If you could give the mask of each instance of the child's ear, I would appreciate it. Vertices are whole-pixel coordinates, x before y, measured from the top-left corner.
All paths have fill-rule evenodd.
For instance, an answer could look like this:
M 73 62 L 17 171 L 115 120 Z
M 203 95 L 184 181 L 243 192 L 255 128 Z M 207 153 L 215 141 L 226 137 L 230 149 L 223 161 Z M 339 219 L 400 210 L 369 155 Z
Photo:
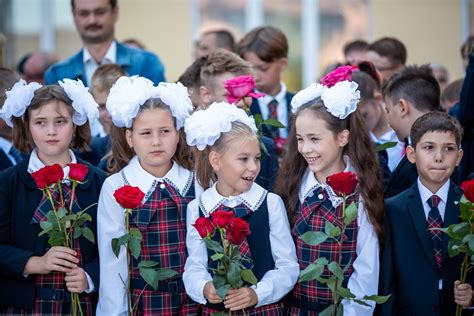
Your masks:
M 410 114 L 411 108 L 410 110 L 411 104 L 405 99 L 401 98 L 398 100 L 398 104 L 400 108 L 400 114 L 402 118 L 407 116 Z
M 415 148 L 410 145 L 406 147 L 406 155 L 408 160 L 412 163 L 416 163 L 416 159 Z
M 464 150 L 460 149 L 458 151 L 458 157 L 456 163 L 456 167 L 458 167 L 460 163 L 463 156 L 463 151 Z
M 382 95 L 379 91 L 375 91 L 374 94 L 374 98 L 377 103 L 379 103 L 383 101 L 383 99 Z
M 219 171 L 220 169 L 220 156 L 216 151 L 212 150 L 209 153 L 209 161 L 214 171 Z
M 337 135 L 337 142 L 340 147 L 345 147 L 343 146 L 347 145 L 347 144 L 349 140 L 350 134 L 349 130 L 346 129 L 342 131 Z
M 280 68 L 280 72 L 282 72 L 287 69 L 288 65 L 288 58 L 284 57 L 285 58 L 280 58 L 279 61 Z
M 200 94 L 202 101 L 204 105 L 210 105 L 212 102 L 212 97 L 209 89 L 206 87 L 202 85 L 200 87 Z
M 125 137 L 128 144 L 130 148 L 133 148 L 132 136 L 132 132 L 131 129 L 126 129 L 125 133 Z

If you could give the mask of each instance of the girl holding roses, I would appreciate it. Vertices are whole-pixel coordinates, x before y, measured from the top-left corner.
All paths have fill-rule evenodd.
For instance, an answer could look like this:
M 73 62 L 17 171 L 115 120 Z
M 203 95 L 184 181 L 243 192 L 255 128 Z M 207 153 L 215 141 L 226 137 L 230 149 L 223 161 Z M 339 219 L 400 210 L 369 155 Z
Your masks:
M 88 206 L 97 202 L 101 186 L 105 178 L 105 173 L 76 157 L 71 149 L 87 149 L 90 138 L 89 122 L 98 117 L 97 105 L 81 81 L 65 80 L 57 85 L 42 86 L 37 83 L 26 84 L 22 79 L 7 93 L 7 99 L 0 112 L 3 120 L 13 128 L 13 138 L 14 146 L 24 153 L 31 152 L 30 156 L 16 165 L 0 173 L 0 254 L 0 315 L 38 315 L 43 314 L 70 315 L 72 310 L 71 293 L 78 293 L 83 314 L 92 316 L 99 282 L 99 267 L 97 245 L 83 237 L 75 238 L 71 247 L 50 246 L 45 235 L 39 237 L 41 223 L 47 220 L 47 214 L 52 208 L 66 205 L 75 210 Z M 87 222 L 88 232 L 96 233 L 96 207 L 92 206 L 86 210 L 92 220 Z M 51 201 L 40 189 L 52 191 Z M 57 183 L 62 183 L 60 191 Z
M 344 66 L 329 74 L 320 81 L 324 84 L 314 84 L 296 94 L 291 103 L 294 116 L 294 122 L 289 138 L 289 147 L 278 177 L 276 191 L 281 195 L 287 206 L 301 271 L 305 269 L 318 258 L 325 258 L 330 262 L 338 262 L 343 269 L 344 282 L 342 286 L 348 288 L 359 298 L 377 293 L 379 269 L 379 242 L 383 234 L 383 192 L 377 159 L 362 117 L 356 109 L 360 97 L 357 84 L 350 81 L 350 74 L 354 70 L 352 66 Z M 299 237 L 310 231 L 327 234 L 327 226 L 342 229 L 344 215 L 342 199 L 326 181 L 327 177 L 345 171 L 356 172 L 359 184 L 355 191 L 346 192 L 347 200 L 345 205 L 355 202 L 358 206 L 356 219 L 347 226 L 341 244 L 330 238 L 320 244 L 310 246 Z M 316 315 L 334 303 L 330 287 L 316 280 L 298 282 L 290 297 L 288 315 Z M 351 300 L 342 300 L 344 315 L 372 315 L 375 304 L 367 302 L 371 307 L 360 305 Z M 355 188 L 355 179 L 339 179 L 335 182 L 349 182 L 348 187 Z M 326 266 L 320 277 L 328 278 L 331 274 Z
M 182 128 L 185 120 L 192 111 L 192 105 L 186 88 L 179 83 L 161 83 L 156 88 L 150 80 L 142 77 L 120 77 L 110 91 L 106 104 L 107 109 L 112 116 L 112 156 L 116 173 L 106 179 L 100 195 L 98 210 L 98 238 L 101 268 L 99 301 L 96 315 L 126 315 L 129 310 L 134 314 L 155 315 L 197 315 L 198 305 L 187 297 L 181 277 L 187 255 L 185 240 L 186 234 L 186 209 L 188 202 L 194 199 L 199 188 L 194 186 L 194 176 Z M 140 272 L 143 262 L 158 262 L 158 268 L 173 270 L 180 275 L 159 281 L 156 288 L 149 285 Z M 137 245 L 141 253 L 135 258 L 123 245 L 114 253 L 111 242 L 133 230 L 139 230 L 140 240 Z
M 254 182 L 260 170 L 260 149 L 254 120 L 241 109 L 227 103 L 213 103 L 208 109 L 196 112 L 186 121 L 185 128 L 188 145 L 196 146 L 198 150 L 196 154 L 196 175 L 199 182 L 206 190 L 188 205 L 187 214 L 187 225 L 188 229 L 186 241 L 189 254 L 186 263 L 183 278 L 187 292 L 191 298 L 203 305 L 203 315 L 227 311 L 235 315 L 284 315 L 283 297 L 292 289 L 297 279 L 299 271 L 285 207 L 280 197 L 262 188 Z M 226 240 L 222 243 L 240 244 L 238 248 L 241 257 L 246 258 L 246 269 L 250 269 L 256 277 L 257 285 L 236 287 L 232 288 L 229 284 L 234 283 L 227 274 L 226 286 L 221 286 L 217 272 L 218 268 L 218 260 L 213 252 L 206 249 L 206 231 L 212 232 L 215 225 L 216 230 L 211 238 L 219 238 L 217 228 L 226 228 Z M 208 217 L 213 217 L 211 226 Z M 239 272 L 237 278 L 242 276 Z

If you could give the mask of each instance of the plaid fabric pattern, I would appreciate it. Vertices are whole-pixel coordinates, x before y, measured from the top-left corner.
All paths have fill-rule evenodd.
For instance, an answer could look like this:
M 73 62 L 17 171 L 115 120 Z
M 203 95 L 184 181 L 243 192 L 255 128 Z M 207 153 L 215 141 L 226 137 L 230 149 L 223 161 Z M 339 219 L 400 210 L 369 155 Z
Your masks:
M 427 220 L 428 228 L 432 241 L 434 253 L 434 257 L 438 268 L 441 268 L 442 263 L 443 233 L 439 230 L 434 230 L 443 227 L 443 223 L 438 207 L 440 199 L 437 195 L 433 195 L 428 199 L 428 203 L 431 209 L 430 209 Z
M 43 196 L 32 218 L 31 223 L 34 224 L 38 224 L 42 221 L 46 220 L 48 212 L 52 210 L 52 207 L 47 195 L 43 193 Z M 67 208 L 69 206 L 72 190 L 68 185 L 62 185 L 62 193 L 64 202 Z M 57 202 L 55 206 L 57 209 L 62 206 L 60 202 L 60 197 L 59 190 L 56 186 L 55 189 L 51 192 L 52 200 Z M 74 196 L 74 200 L 72 209 L 74 213 L 80 211 L 81 209 L 76 196 Z
M 285 312 L 283 303 L 275 303 L 255 308 L 247 308 L 243 310 L 237 311 L 233 311 L 231 314 L 235 316 L 282 316 L 286 315 Z M 202 316 L 210 316 L 216 313 L 218 314 L 224 312 L 221 310 L 213 309 L 203 305 Z M 227 312 L 223 313 L 227 315 Z
M 307 244 L 298 237 L 308 231 L 324 231 L 326 221 L 330 222 L 334 225 L 342 228 L 343 223 L 340 219 L 343 217 L 342 203 L 336 208 L 333 207 L 325 189 L 319 188 L 309 195 L 296 211 L 295 218 L 296 218 L 292 233 L 295 240 L 298 260 L 301 270 L 303 270 L 317 259 L 321 257 L 327 258 L 329 262 L 341 260 L 341 266 L 345 266 L 349 263 L 355 262 L 356 254 L 357 226 L 357 221 L 353 221 L 346 229 L 342 244 L 341 255 L 339 259 L 339 247 L 336 242 L 329 240 L 317 246 L 311 246 Z M 292 294 L 295 299 L 311 302 L 316 302 L 322 305 L 330 304 L 332 297 L 331 292 L 327 286 L 315 280 L 312 281 L 297 283 Z M 307 310 L 302 310 L 297 307 L 291 307 L 288 312 L 288 315 L 309 315 Z M 353 271 L 352 265 L 344 274 L 345 279 L 344 284 L 345 286 L 349 278 Z M 321 276 L 328 278 L 331 274 L 327 266 Z M 347 205 L 356 201 L 356 197 L 353 196 L 347 199 Z
M 142 234 L 142 241 L 141 254 L 138 261 L 131 257 L 131 265 L 132 271 L 131 282 L 139 284 L 143 282 L 138 269 L 138 262 L 148 260 L 159 262 L 159 267 L 172 269 L 182 275 L 187 254 L 185 241 L 186 233 L 186 206 L 194 197 L 194 193 L 184 197 L 179 194 L 173 186 L 167 183 L 160 183 L 140 209 L 132 213 L 131 227 L 138 227 Z M 147 285 L 145 288 L 132 288 L 132 305 L 137 304 L 137 315 L 191 315 L 197 313 L 198 305 L 191 300 L 184 291 L 171 293 L 166 291 L 154 290 Z M 181 276 L 160 282 L 161 283 L 180 280 Z
M 232 208 L 222 205 L 217 209 L 220 211 L 232 211 L 238 217 L 243 219 L 249 214 L 252 212 L 250 209 L 243 204 L 240 204 L 233 208 Z M 239 251 L 241 256 L 249 259 L 252 260 L 252 256 L 249 244 L 247 240 L 247 238 L 245 238 L 242 243 L 238 245 Z M 248 269 L 252 269 L 253 265 L 251 261 L 243 261 L 243 265 Z M 220 240 L 220 238 L 217 239 Z
M 272 119 L 278 120 L 278 111 L 277 113 L 278 102 L 276 99 L 272 99 L 268 105 L 269 111 L 269 118 Z M 271 136 L 271 137 L 274 141 L 279 135 L 279 129 L 275 127 L 271 126 L 267 126 L 269 129 Z

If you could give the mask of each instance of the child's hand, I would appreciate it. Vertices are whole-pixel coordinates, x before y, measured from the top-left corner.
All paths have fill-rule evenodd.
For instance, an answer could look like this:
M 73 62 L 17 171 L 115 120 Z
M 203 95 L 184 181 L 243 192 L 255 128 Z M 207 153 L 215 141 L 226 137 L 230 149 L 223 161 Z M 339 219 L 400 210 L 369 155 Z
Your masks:
M 69 248 L 65 247 L 58 246 L 54 246 L 47 251 L 44 255 L 40 257 L 36 257 L 36 268 L 28 269 L 29 260 L 25 269 L 25 274 L 47 274 L 53 271 L 63 272 L 65 273 L 76 267 L 79 261 L 77 257 L 76 259 L 77 252 Z
M 81 293 L 83 292 L 89 287 L 86 275 L 83 269 L 79 267 L 77 267 L 73 269 L 66 273 L 65 279 L 66 283 L 66 286 L 69 292 L 74 293 Z
M 255 292 L 252 288 L 247 287 L 243 287 L 238 289 L 230 289 L 228 292 L 224 302 L 226 308 L 230 309 L 231 311 L 235 311 L 244 309 L 248 307 L 255 306 L 258 302 L 258 298 Z
M 455 300 L 456 304 L 460 305 L 464 308 L 468 308 L 471 304 L 473 292 L 470 284 L 466 283 L 462 283 L 462 285 L 457 279 L 454 284 L 454 290 Z
M 209 302 L 213 304 L 217 304 L 222 302 L 222 300 L 218 294 L 214 286 L 212 281 L 208 281 L 205 285 L 203 290 L 204 294 L 204 295 Z

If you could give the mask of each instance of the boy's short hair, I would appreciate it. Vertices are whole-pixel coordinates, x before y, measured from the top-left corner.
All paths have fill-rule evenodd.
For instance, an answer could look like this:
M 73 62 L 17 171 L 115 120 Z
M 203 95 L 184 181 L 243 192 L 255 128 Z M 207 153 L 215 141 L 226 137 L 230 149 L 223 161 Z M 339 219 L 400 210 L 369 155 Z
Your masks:
M 433 76 L 432 71 L 429 65 L 413 65 L 405 67 L 400 73 L 394 75 L 384 86 L 382 91 L 384 98 L 390 98 L 394 104 L 398 102 L 398 100 L 402 98 L 410 102 L 417 110 L 424 112 L 439 110 L 440 106 L 440 87 L 435 77 Z
M 252 52 L 256 54 L 258 58 L 265 62 L 272 62 L 277 59 L 282 58 L 288 58 L 288 42 L 284 33 L 277 28 L 270 26 L 261 26 L 253 29 L 247 33 L 244 37 L 237 45 L 237 52 L 242 58 L 246 52 Z
M 384 37 L 370 44 L 367 48 L 367 50 L 375 52 L 382 57 L 386 57 L 392 65 L 405 65 L 407 58 L 407 51 L 405 46 L 402 42 L 395 38 L 388 37 Z
M 201 69 L 207 60 L 208 56 L 204 56 L 204 57 L 197 58 L 184 72 L 178 79 L 177 81 L 182 83 L 182 84 L 188 88 L 200 87 L 201 85 Z
M 428 132 L 450 132 L 454 135 L 456 143 L 459 146 L 461 142 L 463 130 L 459 122 L 455 118 L 444 112 L 437 111 L 433 111 L 425 114 L 421 116 L 416 120 L 412 126 L 410 135 L 413 148 L 417 149 L 416 146 L 424 134 Z
M 244 60 L 234 53 L 223 49 L 218 49 L 209 55 L 205 63 L 201 66 L 201 70 L 200 74 L 201 84 L 209 88 L 212 83 L 212 79 L 221 74 L 226 73 L 231 73 L 237 76 L 251 74 L 251 66 Z
M 118 79 L 122 76 L 127 76 L 127 74 L 119 65 L 115 64 L 105 64 L 98 67 L 94 73 L 91 78 L 91 92 L 94 91 L 108 92 Z
M 221 48 L 226 49 L 230 51 L 234 51 L 235 47 L 235 42 L 234 37 L 231 32 L 225 29 L 219 29 L 217 30 L 211 30 L 206 32 L 201 36 L 207 35 L 211 35 L 211 34 L 215 36 L 215 43 L 217 48 Z
M 460 52 L 463 59 L 466 59 L 468 55 L 470 47 L 473 45 L 474 45 L 474 35 L 470 35 L 462 45 L 460 48 Z
M 463 83 L 463 79 L 462 78 L 454 81 L 448 84 L 445 88 L 441 94 L 441 101 L 454 102 L 455 102 L 459 101 Z
M 346 55 L 350 52 L 355 51 L 365 51 L 369 45 L 365 40 L 358 39 L 349 42 L 344 45 L 343 50 L 344 55 Z

